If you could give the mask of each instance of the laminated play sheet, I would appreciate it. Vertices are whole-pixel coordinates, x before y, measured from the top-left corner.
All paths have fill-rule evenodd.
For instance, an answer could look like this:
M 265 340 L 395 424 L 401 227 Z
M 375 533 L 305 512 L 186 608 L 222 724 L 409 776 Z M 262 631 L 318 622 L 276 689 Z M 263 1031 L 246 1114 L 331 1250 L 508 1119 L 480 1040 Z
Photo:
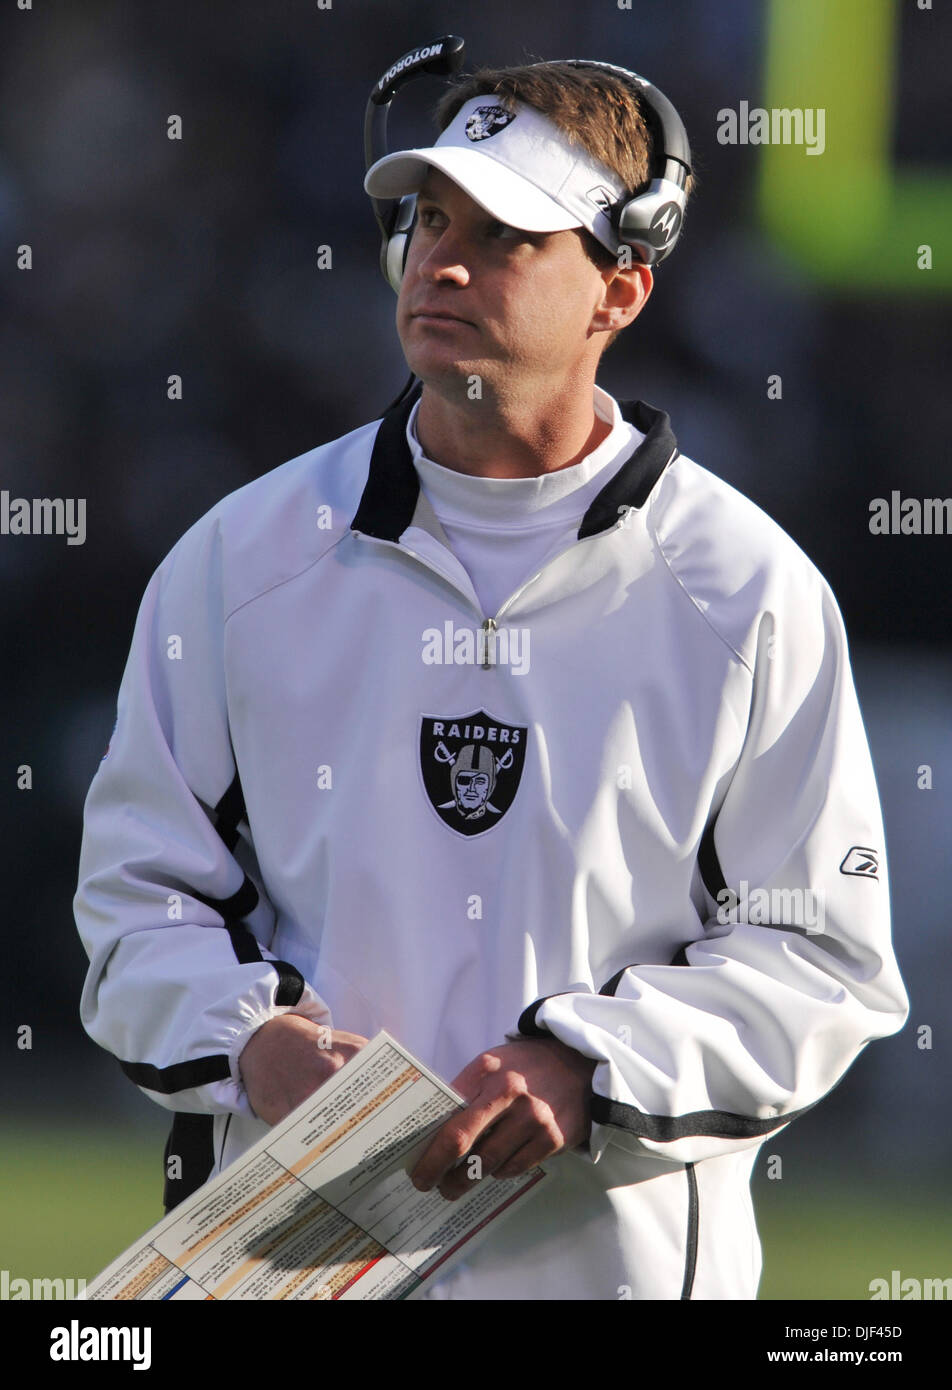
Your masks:
M 438 1127 L 466 1102 L 383 1030 L 262 1140 L 179 1205 L 87 1286 L 85 1299 L 198 1300 L 395 1300 L 416 1297 L 431 1280 L 467 1254 L 491 1225 L 533 1195 L 548 1176 L 541 1166 L 512 1179 L 474 1181 L 466 1195 L 450 1203 L 435 1190 L 421 1194 L 407 1176 Z

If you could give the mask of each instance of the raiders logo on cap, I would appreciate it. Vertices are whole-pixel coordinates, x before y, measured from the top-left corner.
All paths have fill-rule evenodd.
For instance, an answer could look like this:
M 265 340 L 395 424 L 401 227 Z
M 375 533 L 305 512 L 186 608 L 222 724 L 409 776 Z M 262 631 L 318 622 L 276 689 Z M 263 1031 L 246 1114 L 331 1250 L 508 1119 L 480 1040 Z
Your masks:
M 420 762 L 424 788 L 433 810 L 449 828 L 465 836 L 480 835 L 498 823 L 512 804 L 520 782 L 525 758 L 527 726 L 511 726 L 481 710 L 464 716 L 422 717 L 420 736 Z
M 483 105 L 476 108 L 467 120 L 465 126 L 465 133 L 468 139 L 475 142 L 488 138 L 507 126 L 514 118 L 514 114 L 499 105 Z

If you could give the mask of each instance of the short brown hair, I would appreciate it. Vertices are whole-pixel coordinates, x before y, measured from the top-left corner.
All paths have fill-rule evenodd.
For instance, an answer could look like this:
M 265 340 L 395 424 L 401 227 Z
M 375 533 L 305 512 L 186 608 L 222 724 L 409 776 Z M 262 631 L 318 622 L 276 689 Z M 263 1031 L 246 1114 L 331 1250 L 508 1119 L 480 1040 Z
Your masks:
M 557 61 L 500 68 L 485 67 L 455 80 L 442 96 L 434 112 L 439 130 L 445 130 L 464 103 L 479 95 L 496 95 L 509 110 L 517 100 L 531 106 L 552 120 L 572 143 L 578 144 L 615 173 L 633 195 L 645 189 L 650 182 L 653 163 L 652 131 L 633 85 L 609 70 Z M 616 256 L 584 228 L 581 234 L 590 259 L 602 270 L 619 264 Z M 606 347 L 619 335 L 621 328 L 609 335 Z

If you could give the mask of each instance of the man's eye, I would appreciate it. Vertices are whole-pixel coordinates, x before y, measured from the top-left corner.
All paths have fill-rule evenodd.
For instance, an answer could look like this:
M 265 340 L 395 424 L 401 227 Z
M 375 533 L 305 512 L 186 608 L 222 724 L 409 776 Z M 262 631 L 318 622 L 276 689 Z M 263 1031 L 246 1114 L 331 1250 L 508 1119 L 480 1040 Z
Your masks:
M 490 236 L 499 239 L 515 239 L 521 237 L 523 234 L 521 230 L 497 220 L 494 220 L 490 225 L 489 232 Z

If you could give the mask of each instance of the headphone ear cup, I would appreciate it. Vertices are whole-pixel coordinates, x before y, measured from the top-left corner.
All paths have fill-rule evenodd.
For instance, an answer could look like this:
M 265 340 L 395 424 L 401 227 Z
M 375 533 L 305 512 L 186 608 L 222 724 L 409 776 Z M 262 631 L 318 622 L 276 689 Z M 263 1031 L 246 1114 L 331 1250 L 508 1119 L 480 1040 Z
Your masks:
M 397 233 L 387 241 L 382 259 L 382 266 L 385 277 L 395 293 L 399 294 L 406 262 L 409 239 L 407 233 Z
M 668 178 L 654 179 L 648 190 L 625 204 L 618 217 L 617 230 L 620 241 L 636 250 L 646 264 L 655 265 L 665 259 L 675 247 L 681 230 L 686 199 L 684 190 Z
M 393 290 L 399 294 L 409 249 L 409 245 L 416 214 L 416 195 L 409 195 L 401 198 L 390 237 L 385 241 L 381 254 L 381 267 L 385 277 Z

